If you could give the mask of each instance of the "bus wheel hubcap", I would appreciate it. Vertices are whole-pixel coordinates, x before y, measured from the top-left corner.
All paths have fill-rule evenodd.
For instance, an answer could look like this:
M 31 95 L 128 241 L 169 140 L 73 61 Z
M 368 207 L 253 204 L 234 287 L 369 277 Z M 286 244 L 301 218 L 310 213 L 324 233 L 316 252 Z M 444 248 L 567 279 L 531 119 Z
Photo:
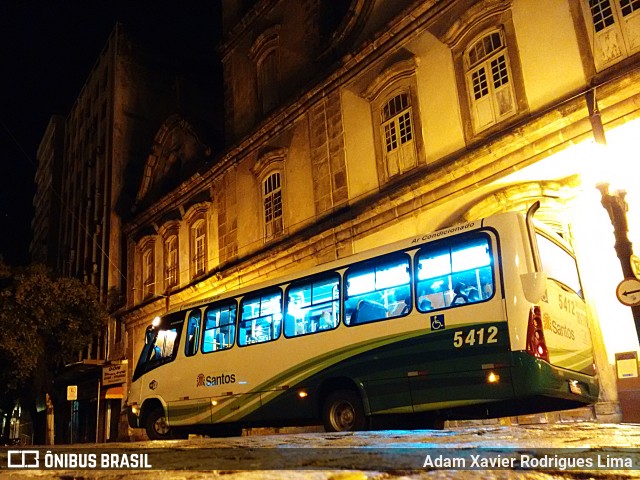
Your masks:
M 157 433 L 161 435 L 165 435 L 169 432 L 169 427 L 167 425 L 165 417 L 160 417 L 156 420 L 155 425 L 155 429 Z
M 355 418 L 355 412 L 352 405 L 347 402 L 341 402 L 336 405 L 334 411 L 334 417 L 336 426 L 340 430 L 348 430 L 352 428 L 354 424 Z

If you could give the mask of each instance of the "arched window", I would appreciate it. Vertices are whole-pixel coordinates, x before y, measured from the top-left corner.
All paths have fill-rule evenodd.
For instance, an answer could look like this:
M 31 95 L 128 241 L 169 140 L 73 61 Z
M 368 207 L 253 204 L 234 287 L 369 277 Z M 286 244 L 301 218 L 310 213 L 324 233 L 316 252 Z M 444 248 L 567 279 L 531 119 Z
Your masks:
M 155 265 L 154 244 L 147 246 L 143 252 L 142 259 L 142 271 L 143 285 L 144 299 L 153 296 L 155 292 Z
M 414 57 L 408 59 L 397 61 L 380 72 L 362 92 L 362 96 L 371 103 L 372 118 L 375 127 L 374 134 L 376 145 L 376 162 L 378 177 L 382 183 L 426 163 L 426 156 L 421 131 L 419 101 L 417 93 L 417 77 L 418 58 Z
M 410 101 L 410 96 L 406 93 L 401 93 L 396 95 L 383 105 L 381 112 L 381 133 L 383 144 L 383 149 L 386 159 L 387 173 L 389 177 L 402 173 L 416 166 L 416 151 L 414 145 L 414 139 L 412 113 Z
M 262 113 L 267 113 L 275 108 L 278 104 L 280 99 L 279 90 L 279 35 L 280 25 L 274 25 L 266 30 L 256 38 L 249 52 L 249 58 L 255 62 L 257 77 L 258 96 L 262 109 Z
M 191 228 L 192 248 L 192 266 L 193 276 L 198 276 L 204 274 L 206 270 L 206 224 L 204 219 L 200 219 L 193 223 Z
M 479 132 L 515 114 L 517 110 L 508 53 L 504 34 L 502 30 L 497 30 L 484 35 L 474 41 L 465 52 L 464 59 L 465 74 L 472 114 L 474 131 Z
M 258 64 L 258 80 L 259 92 L 263 113 L 267 113 L 275 108 L 279 102 L 278 79 L 278 57 L 277 50 L 273 49 L 268 52 L 261 60 Z
M 178 243 L 178 235 L 172 235 L 165 240 L 165 276 L 166 288 L 171 288 L 177 286 L 179 282 L 179 266 Z
M 264 241 L 267 242 L 283 234 L 285 229 L 284 212 L 286 207 L 284 206 L 285 200 L 284 196 L 286 187 L 285 178 L 285 158 L 287 155 L 287 148 L 282 147 L 280 148 L 273 148 L 263 152 L 259 155 L 254 166 L 251 170 L 261 188 L 260 198 L 262 202 L 262 216 Z
M 275 172 L 268 175 L 263 182 L 263 199 L 264 213 L 265 235 L 266 239 L 272 238 L 283 232 L 283 217 L 282 200 L 281 177 L 280 172 Z

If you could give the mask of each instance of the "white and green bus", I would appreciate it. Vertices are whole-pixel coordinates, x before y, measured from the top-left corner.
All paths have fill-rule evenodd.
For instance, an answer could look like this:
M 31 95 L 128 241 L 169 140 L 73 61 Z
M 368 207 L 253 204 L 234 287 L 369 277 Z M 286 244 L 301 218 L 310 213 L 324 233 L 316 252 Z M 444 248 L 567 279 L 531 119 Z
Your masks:
M 147 328 L 145 344 L 134 372 L 128 398 L 128 416 L 131 427 L 144 427 L 151 439 L 175 438 L 192 431 L 214 435 L 235 434 L 246 426 L 323 425 L 328 432 L 367 429 L 373 420 L 411 418 L 412 425 L 430 427 L 445 419 L 494 417 L 568 408 L 596 402 L 599 391 L 586 310 L 575 258 L 564 241 L 519 213 L 506 213 L 401 241 L 314 268 L 306 272 L 225 294 L 197 305 L 186 305 L 158 318 Z

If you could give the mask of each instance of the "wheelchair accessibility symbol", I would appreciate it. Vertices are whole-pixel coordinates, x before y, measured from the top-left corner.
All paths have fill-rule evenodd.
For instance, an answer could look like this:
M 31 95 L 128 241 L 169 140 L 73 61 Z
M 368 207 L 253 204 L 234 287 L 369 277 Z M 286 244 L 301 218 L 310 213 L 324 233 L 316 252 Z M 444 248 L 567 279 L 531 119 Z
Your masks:
M 445 318 L 444 314 L 440 314 L 438 315 L 434 315 L 430 316 L 431 330 L 440 330 L 445 328 Z

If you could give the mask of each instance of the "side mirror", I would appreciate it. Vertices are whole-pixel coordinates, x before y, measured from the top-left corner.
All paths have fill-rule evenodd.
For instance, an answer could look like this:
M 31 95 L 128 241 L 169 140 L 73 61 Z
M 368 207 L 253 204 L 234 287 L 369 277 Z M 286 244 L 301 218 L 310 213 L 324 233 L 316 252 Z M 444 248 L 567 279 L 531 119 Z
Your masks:
M 544 297 L 546 289 L 547 277 L 546 273 L 542 272 L 532 272 L 530 273 L 522 274 L 521 277 L 522 286 L 525 297 L 530 303 L 538 303 Z

